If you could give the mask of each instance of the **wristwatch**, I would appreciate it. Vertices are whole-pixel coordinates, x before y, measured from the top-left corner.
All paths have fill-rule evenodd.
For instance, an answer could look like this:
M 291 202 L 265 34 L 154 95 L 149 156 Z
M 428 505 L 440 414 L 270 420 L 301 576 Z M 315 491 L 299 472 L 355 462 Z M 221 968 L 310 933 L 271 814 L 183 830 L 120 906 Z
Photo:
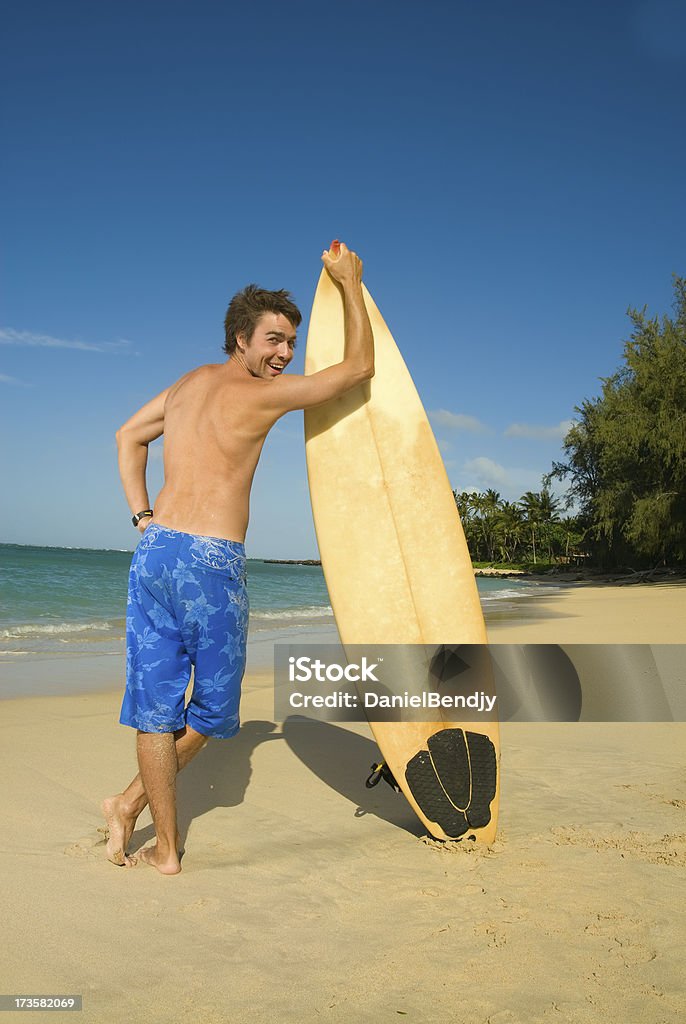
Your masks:
M 137 527 L 142 518 L 153 516 L 153 509 L 146 509 L 132 516 L 132 523 L 134 527 Z

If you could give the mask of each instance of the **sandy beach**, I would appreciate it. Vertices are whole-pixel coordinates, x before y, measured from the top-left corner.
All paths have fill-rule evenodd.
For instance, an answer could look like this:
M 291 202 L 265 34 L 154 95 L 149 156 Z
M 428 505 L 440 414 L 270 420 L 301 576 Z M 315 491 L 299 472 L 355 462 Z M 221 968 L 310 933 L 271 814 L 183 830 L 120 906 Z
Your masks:
M 681 722 L 504 723 L 502 727 L 502 795 L 499 837 L 490 849 L 428 840 L 403 797 L 382 786 L 366 791 L 363 782 L 378 751 L 365 724 L 274 723 L 271 674 L 254 670 L 245 681 L 240 735 L 230 742 L 212 741 L 178 779 L 180 829 L 186 848 L 181 875 L 165 878 L 146 865 L 116 869 L 105 858 L 99 801 L 121 789 L 135 772 L 134 732 L 118 724 L 123 665 L 109 657 L 91 691 L 83 678 L 76 693 L 6 699 L 3 703 L 4 931 L 1 992 L 23 994 L 83 994 L 82 1020 L 90 1022 L 377 1022 L 401 1020 L 447 1024 L 511 1024 L 612 1021 L 672 1024 L 682 1019 L 684 926 L 681 908 L 686 861 L 684 754 L 686 730 Z M 686 639 L 686 585 L 618 586 L 579 585 L 557 589 L 545 588 L 492 622 L 488 636 L 494 642 L 681 645 Z M 151 817 L 144 812 L 130 848 L 135 851 L 152 839 Z M 36 662 L 33 671 L 50 675 L 50 661 Z M 27 1011 L 22 1020 L 44 1019 Z
M 622 585 L 603 583 L 539 584 L 535 599 L 518 602 L 516 612 L 496 617 L 489 624 L 489 642 L 514 643 L 596 643 L 667 644 L 686 643 L 686 581 L 661 583 Z

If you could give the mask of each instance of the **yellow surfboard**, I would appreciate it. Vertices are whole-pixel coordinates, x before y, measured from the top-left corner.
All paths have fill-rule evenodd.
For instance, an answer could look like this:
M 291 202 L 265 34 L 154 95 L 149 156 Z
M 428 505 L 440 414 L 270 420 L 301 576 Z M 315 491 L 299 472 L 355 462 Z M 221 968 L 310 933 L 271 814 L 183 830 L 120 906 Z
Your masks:
M 375 340 L 375 377 L 369 382 L 305 414 L 306 454 L 311 501 L 322 565 L 342 645 L 358 644 L 429 645 L 486 644 L 486 631 L 471 561 L 447 474 L 423 406 L 396 344 L 372 298 L 362 286 Z M 385 762 L 412 807 L 433 837 L 491 842 L 495 836 L 499 793 L 499 733 L 497 721 L 450 721 L 437 712 L 434 722 L 369 722 Z M 324 269 L 315 294 L 307 340 L 305 371 L 308 375 L 342 360 L 344 352 L 344 315 L 342 291 Z

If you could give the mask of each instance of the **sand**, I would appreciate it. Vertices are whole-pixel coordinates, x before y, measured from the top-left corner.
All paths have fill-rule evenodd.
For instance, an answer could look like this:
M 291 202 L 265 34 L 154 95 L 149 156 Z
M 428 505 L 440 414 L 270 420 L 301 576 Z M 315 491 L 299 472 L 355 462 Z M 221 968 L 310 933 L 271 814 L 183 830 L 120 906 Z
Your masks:
M 673 583 L 620 585 L 583 583 L 577 584 L 539 584 L 534 600 L 524 599 L 516 604 L 515 614 L 509 613 L 489 625 L 490 642 L 517 643 L 632 643 L 667 644 L 686 643 L 686 582 Z
M 121 696 L 115 664 L 110 663 L 112 689 L 3 701 L 3 949 L 0 992 L 28 994 L 83 994 L 84 1011 L 75 1019 L 98 1022 L 382 1022 L 402 1019 L 450 1024 L 623 1021 L 671 1024 L 683 1018 L 683 887 L 686 870 L 684 727 L 681 723 L 503 724 L 502 800 L 499 836 L 491 848 L 428 842 L 404 799 L 384 786 L 368 792 L 363 783 L 376 750 L 366 725 L 273 722 L 271 677 L 255 673 L 246 681 L 240 736 L 229 742 L 212 741 L 178 779 L 181 832 L 187 842 L 182 874 L 166 879 L 149 867 L 117 868 L 105 861 L 99 801 L 126 785 L 135 770 L 133 731 L 116 724 Z M 611 588 L 578 586 L 526 606 L 526 617 L 492 626 L 508 642 L 590 642 L 683 643 L 686 588 L 677 586 Z M 146 811 L 133 838 L 134 851 L 153 837 Z M 22 1020 L 45 1019 L 27 1011 Z

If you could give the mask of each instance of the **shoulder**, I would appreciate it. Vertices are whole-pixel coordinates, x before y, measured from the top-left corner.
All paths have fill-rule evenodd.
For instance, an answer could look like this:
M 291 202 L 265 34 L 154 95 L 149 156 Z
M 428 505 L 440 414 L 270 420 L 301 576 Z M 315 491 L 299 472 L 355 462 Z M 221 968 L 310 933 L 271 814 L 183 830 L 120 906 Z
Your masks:
M 167 398 L 172 398 L 180 389 L 186 385 L 194 383 L 205 383 L 211 379 L 216 373 L 221 368 L 222 364 L 204 364 L 189 371 L 183 375 L 168 389 Z
M 187 381 L 193 379 L 207 378 L 216 375 L 217 371 L 223 369 L 224 364 L 203 364 L 189 371 L 181 377 L 178 380 L 174 386 L 178 386 Z

